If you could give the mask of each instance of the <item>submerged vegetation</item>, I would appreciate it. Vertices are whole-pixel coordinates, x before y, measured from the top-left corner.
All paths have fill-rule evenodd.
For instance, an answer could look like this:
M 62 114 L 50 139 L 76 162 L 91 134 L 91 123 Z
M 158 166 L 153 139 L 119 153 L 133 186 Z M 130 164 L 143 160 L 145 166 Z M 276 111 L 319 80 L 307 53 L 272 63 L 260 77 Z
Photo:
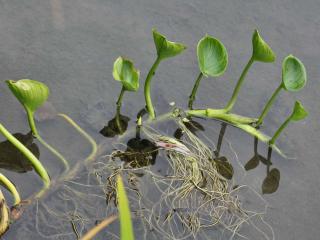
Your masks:
M 113 68 L 113 77 L 123 85 L 116 104 L 116 115 L 101 132 L 104 136 L 113 137 L 120 135 L 117 141 L 124 139 L 135 131 L 135 137 L 128 141 L 124 150 L 116 149 L 101 162 L 96 160 L 104 145 L 99 145 L 79 126 L 68 116 L 61 113 L 57 114 L 78 131 L 91 145 L 92 151 L 84 161 L 80 161 L 71 168 L 65 157 L 43 139 L 37 130 L 34 117 L 35 112 L 46 102 L 49 95 L 49 88 L 43 83 L 34 80 L 24 79 L 18 81 L 8 80 L 7 85 L 26 111 L 31 132 L 36 139 L 62 162 L 65 170 L 63 174 L 54 180 L 57 185 L 62 185 L 76 196 L 83 200 L 87 192 L 73 191 L 66 184 L 71 182 L 81 170 L 83 166 L 88 167 L 89 176 L 94 175 L 105 194 L 102 198 L 111 206 L 118 208 L 118 215 L 112 214 L 85 234 L 79 233 L 73 219 L 78 217 L 81 221 L 85 221 L 73 213 L 72 217 L 65 212 L 61 213 L 62 218 L 71 218 L 72 228 L 78 238 L 89 239 L 118 218 L 120 222 L 120 239 L 125 240 L 134 240 L 133 218 L 141 220 L 144 232 L 161 234 L 163 239 L 178 239 L 190 237 L 196 238 L 205 229 L 215 229 L 222 228 L 222 233 L 229 232 L 231 238 L 242 235 L 239 231 L 244 224 L 251 225 L 258 229 L 254 221 L 258 219 L 264 224 L 263 216 L 264 212 L 256 212 L 246 208 L 239 196 L 242 190 L 250 187 L 236 185 L 232 182 L 234 170 L 227 157 L 219 155 L 226 126 L 231 125 L 248 133 L 255 138 L 254 157 L 244 166 L 246 170 L 255 169 L 261 160 L 267 167 L 267 175 L 262 185 L 262 193 L 274 193 L 279 185 L 280 173 L 276 168 L 270 169 L 272 148 L 282 154 L 275 141 L 291 121 L 299 121 L 307 117 L 308 113 L 300 102 L 296 100 L 292 113 L 271 137 L 261 131 L 263 122 L 281 89 L 291 92 L 297 92 L 305 86 L 307 79 L 305 67 L 297 57 L 289 55 L 282 62 L 282 81 L 257 118 L 239 115 L 232 112 L 246 76 L 254 62 L 273 63 L 277 56 L 256 29 L 252 37 L 252 53 L 236 84 L 231 97 L 223 109 L 206 108 L 193 108 L 197 92 L 203 77 L 219 77 L 226 71 L 228 64 L 228 54 L 224 45 L 216 38 L 206 35 L 198 42 L 197 53 L 199 72 L 189 97 L 188 109 L 176 108 L 163 115 L 157 116 L 151 95 L 151 82 L 161 61 L 181 54 L 187 48 L 183 44 L 170 41 L 163 35 L 153 29 L 153 38 L 156 50 L 156 58 L 148 73 L 144 83 L 145 108 L 138 113 L 135 127 L 127 130 L 129 118 L 121 114 L 122 101 L 126 91 L 137 92 L 139 88 L 140 71 L 135 68 L 133 62 L 123 57 L 116 58 Z M 41 191 L 27 199 L 29 204 L 45 196 L 52 185 L 48 172 L 31 150 L 21 141 L 0 124 L 0 131 L 5 137 L 24 157 L 42 179 L 45 186 Z M 197 130 L 204 130 L 201 124 L 193 119 L 197 117 L 222 121 L 217 147 L 213 150 L 195 134 Z M 9 226 L 12 213 L 0 190 L 0 234 L 4 233 Z M 151 128 L 151 124 L 172 120 L 178 128 L 174 134 L 175 138 L 162 134 Z M 14 198 L 13 208 L 16 212 L 22 201 L 19 192 L 11 181 L 0 172 L 0 181 L 9 191 Z M 164 158 L 167 169 L 162 173 L 153 171 L 151 167 L 159 154 Z M 268 156 L 267 160 L 257 153 L 258 139 L 268 145 Z M 144 181 L 152 183 L 157 196 L 143 188 Z M 66 202 L 73 198 L 64 194 Z M 149 119 L 143 120 L 145 114 L 149 114 Z M 80 186 L 90 186 L 88 181 Z M 144 239 L 148 239 L 147 233 L 144 233 Z M 145 181 L 137 179 L 143 176 Z M 257 230 L 266 237 L 263 231 Z M 49 213 L 53 212 L 44 207 Z M 134 209 L 135 214 L 130 209 Z

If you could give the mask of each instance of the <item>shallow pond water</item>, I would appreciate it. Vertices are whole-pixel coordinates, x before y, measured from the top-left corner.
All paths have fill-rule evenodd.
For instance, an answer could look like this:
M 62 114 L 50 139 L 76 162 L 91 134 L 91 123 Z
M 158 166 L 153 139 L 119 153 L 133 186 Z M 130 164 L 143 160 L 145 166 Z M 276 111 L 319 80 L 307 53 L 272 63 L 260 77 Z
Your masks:
M 170 109 L 169 103 L 174 101 L 177 106 L 185 107 L 194 81 L 198 73 L 195 49 L 198 40 L 206 33 L 219 38 L 225 45 L 229 54 L 229 66 L 223 77 L 203 79 L 194 106 L 222 107 L 228 99 L 235 83 L 251 53 L 251 35 L 254 28 L 258 29 L 277 54 L 276 64 L 255 63 L 248 75 L 234 110 L 244 115 L 256 116 L 281 79 L 281 60 L 290 53 L 300 58 L 306 66 L 309 80 L 306 87 L 300 92 L 295 94 L 281 93 L 265 122 L 263 131 L 271 135 L 290 112 L 295 99 L 301 100 L 311 114 L 307 119 L 289 126 L 279 140 L 279 145 L 290 158 L 285 159 L 274 153 L 272 157 L 273 166 L 280 171 L 280 182 L 277 192 L 263 196 L 269 206 L 265 219 L 273 228 L 276 239 L 315 239 L 320 233 L 318 221 L 320 213 L 318 200 L 320 196 L 319 127 L 320 111 L 319 94 L 320 14 L 320 2 L 316 0 L 297 1 L 285 0 L 250 1 L 246 0 L 230 1 L 191 0 L 187 1 L 125 0 L 116 1 L 52 0 L 31 0 L 27 1 L 7 0 L 0 2 L 0 29 L 1 33 L 0 50 L 1 59 L 0 70 L 2 80 L 28 78 L 45 82 L 51 89 L 50 100 L 59 112 L 67 113 L 100 143 L 105 142 L 110 144 L 104 153 L 112 149 L 112 139 L 103 138 L 98 131 L 113 117 L 115 110 L 115 101 L 120 91 L 119 84 L 111 77 L 113 62 L 119 55 L 130 57 L 141 71 L 141 79 L 145 78 L 148 70 L 155 56 L 151 30 L 154 26 L 170 39 L 184 43 L 189 47 L 185 53 L 162 63 L 153 81 L 152 92 L 158 115 Z M 237 180 L 261 193 L 261 185 L 266 174 L 266 167 L 261 162 L 256 169 L 247 172 L 242 168 L 253 155 L 253 138 L 239 130 L 228 126 L 221 151 L 238 163 Z M 60 119 L 40 123 L 39 128 L 43 136 L 56 147 L 74 164 L 86 157 L 91 148 L 78 134 Z M 3 82 L 0 87 L 1 121 L 11 132 L 27 134 L 28 128 L 23 110 Z M 31 239 L 43 239 L 48 236 L 37 234 L 36 221 L 31 218 L 38 206 L 34 206 L 28 210 L 18 223 L 10 228 L 4 239 Z M 4 170 L 0 170 L 12 179 L 25 199 L 41 184 L 34 172 L 20 173 Z M 138 94 L 127 93 L 124 98 L 123 113 L 133 119 L 138 111 L 144 106 L 142 88 Z M 58 161 L 40 146 L 40 159 L 47 168 L 53 178 L 61 173 L 62 169 Z M 216 144 L 221 123 L 211 121 L 202 121 L 206 136 Z M 93 204 L 97 209 L 105 207 L 105 199 L 94 200 L 90 198 L 88 205 Z M 48 200 L 49 205 L 51 198 L 55 207 L 63 209 L 67 203 L 54 201 L 54 193 Z M 56 235 L 51 239 L 75 239 L 75 235 Z M 263 144 L 259 144 L 259 153 L 265 157 L 268 151 Z M 164 125 L 160 130 L 172 136 L 174 130 Z M 97 220 L 104 217 L 101 211 L 97 211 Z

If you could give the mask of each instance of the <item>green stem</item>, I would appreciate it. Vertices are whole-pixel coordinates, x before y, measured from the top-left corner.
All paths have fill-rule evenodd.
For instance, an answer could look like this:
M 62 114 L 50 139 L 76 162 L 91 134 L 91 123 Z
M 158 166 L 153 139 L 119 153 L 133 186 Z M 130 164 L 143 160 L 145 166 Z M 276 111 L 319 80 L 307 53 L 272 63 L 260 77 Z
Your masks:
M 37 129 L 35 125 L 34 116 L 34 112 L 30 111 L 29 109 L 25 108 L 26 110 L 28 119 L 29 125 L 34 136 L 38 136 L 39 135 Z
M 158 66 L 161 61 L 161 60 L 158 56 L 157 58 L 149 71 L 145 81 L 144 92 L 146 105 L 149 115 L 151 119 L 155 119 L 155 112 L 152 104 L 151 93 L 151 83 L 152 77 L 153 77 Z
M 258 120 L 257 125 L 258 126 L 260 126 L 263 122 L 264 119 L 269 111 L 277 96 L 281 90 L 282 89 L 282 85 L 281 83 L 277 89 L 276 89 L 271 97 L 265 106 Z
M 290 115 L 278 129 L 275 133 L 271 140 L 269 142 L 270 145 L 273 145 L 274 144 L 276 140 L 279 136 L 280 135 L 284 128 L 286 128 L 286 127 L 291 120 L 292 115 Z
M 0 124 L 0 131 L 8 140 L 10 142 L 20 151 L 24 154 L 24 155 L 31 163 L 33 167 L 38 174 L 42 179 L 44 183 L 44 188 L 48 188 L 50 184 L 50 180 L 49 176 L 47 172 L 41 163 L 28 148 L 27 148 L 17 139 L 9 132 L 6 130 L 2 124 Z
M 0 173 L 0 181 L 5 187 L 6 188 L 9 190 L 12 195 L 14 199 L 14 206 L 19 204 L 21 201 L 20 195 L 13 183 L 4 175 Z
M 246 75 L 249 69 L 253 63 L 254 61 L 253 57 L 251 57 L 244 69 L 239 79 L 235 88 L 234 89 L 232 96 L 229 101 L 226 107 L 225 108 L 226 112 L 230 112 L 232 109 L 236 101 L 241 87 L 244 81 Z
M 64 114 L 60 113 L 57 115 L 63 118 L 71 125 L 85 138 L 86 138 L 91 145 L 92 149 L 91 153 L 85 160 L 85 162 L 89 162 L 93 160 L 96 155 L 97 151 L 97 145 L 94 139 L 87 133 L 76 123 L 68 116 Z
M 56 150 L 43 139 L 42 138 L 39 134 L 36 128 L 34 119 L 33 115 L 35 114 L 26 108 L 27 115 L 28 119 L 29 125 L 34 136 L 35 137 L 38 139 L 41 144 L 42 144 L 50 151 L 62 161 L 65 167 L 65 171 L 68 171 L 69 169 L 69 165 L 66 159 Z
M 55 149 L 50 145 L 39 135 L 35 136 L 44 147 L 45 147 L 52 153 L 57 157 L 60 159 L 64 166 L 65 170 L 65 172 L 69 171 L 70 168 L 69 165 L 68 161 L 66 160 L 62 154 L 61 154 Z
M 210 118 L 220 119 L 221 120 L 226 121 L 232 124 L 251 124 L 257 121 L 257 119 L 253 118 L 246 117 L 239 115 L 230 113 L 226 113 L 224 109 L 201 109 L 199 110 L 190 110 L 186 112 L 189 116 L 199 117 Z
M 189 101 L 188 106 L 191 111 L 193 109 L 192 105 L 193 107 L 193 101 L 194 103 L 196 93 L 200 84 L 200 82 L 203 76 L 202 72 L 199 73 L 201 74 L 199 74 L 193 87 L 191 95 L 189 97 Z
M 116 123 L 120 134 L 124 133 L 123 132 L 123 129 L 122 129 L 120 116 L 122 101 L 124 95 L 125 89 L 126 88 L 122 87 L 120 94 L 116 103 L 117 106 L 116 111 Z

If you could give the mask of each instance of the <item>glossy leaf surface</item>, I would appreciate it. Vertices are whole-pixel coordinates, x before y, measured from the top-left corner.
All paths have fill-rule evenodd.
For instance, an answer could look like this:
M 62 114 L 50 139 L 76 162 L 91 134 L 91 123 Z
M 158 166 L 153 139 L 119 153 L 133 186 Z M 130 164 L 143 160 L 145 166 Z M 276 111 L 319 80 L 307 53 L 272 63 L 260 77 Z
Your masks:
M 201 39 L 198 44 L 197 49 L 197 54 L 200 71 L 206 76 L 210 76 L 213 77 L 222 75 L 225 71 L 227 67 L 228 63 L 228 56 L 227 51 L 225 47 L 219 40 L 207 35 Z
M 118 57 L 114 63 L 113 70 L 113 75 L 114 79 L 121 82 L 126 90 L 129 91 L 137 91 L 139 87 L 139 80 L 140 72 L 136 69 L 134 67 L 133 63 L 129 60 L 122 57 Z
M 302 62 L 297 58 L 292 55 L 288 55 L 284 60 L 282 64 L 282 84 L 285 89 L 289 91 L 298 91 L 304 87 L 306 83 L 307 79 L 306 71 L 304 66 Z
M 9 88 L 16 97 L 25 108 L 33 113 L 46 101 L 49 95 L 49 88 L 43 83 L 38 81 L 26 79 L 22 79 L 17 81 L 11 80 L 6 81 Z
M 180 43 L 168 41 L 166 37 L 158 32 L 156 31 L 158 30 L 153 29 L 153 37 L 157 52 L 158 57 L 161 59 L 163 59 L 176 56 L 177 55 L 184 51 L 186 48 L 186 46 Z
M 255 61 L 268 62 L 274 62 L 276 57 L 275 53 L 273 51 L 267 43 L 263 40 L 258 31 L 259 30 L 255 30 L 253 34 L 252 39 L 253 51 L 252 56 Z

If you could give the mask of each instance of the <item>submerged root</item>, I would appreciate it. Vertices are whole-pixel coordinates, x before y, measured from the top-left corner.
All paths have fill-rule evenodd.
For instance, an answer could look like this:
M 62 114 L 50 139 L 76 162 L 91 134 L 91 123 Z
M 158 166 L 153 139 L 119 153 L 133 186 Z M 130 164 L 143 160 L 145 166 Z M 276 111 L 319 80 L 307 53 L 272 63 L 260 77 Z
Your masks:
M 163 160 L 165 160 L 166 168 L 164 173 L 157 173 L 149 166 L 137 167 L 133 168 L 131 163 L 119 163 L 119 153 L 125 154 L 125 151 L 118 150 L 109 155 L 106 163 L 100 162 L 95 167 L 95 173 L 99 178 L 100 184 L 104 184 L 104 191 L 110 206 L 116 204 L 116 189 L 115 176 L 120 173 L 127 178 L 127 190 L 131 207 L 134 211 L 135 221 L 141 221 L 144 229 L 147 233 L 148 239 L 159 239 L 159 235 L 163 239 L 207 239 L 206 234 L 214 230 L 217 237 L 229 238 L 231 239 L 235 237 L 246 238 L 241 232 L 241 226 L 245 224 L 256 226 L 252 218 L 261 218 L 264 212 L 259 213 L 245 209 L 238 195 L 243 186 L 233 189 L 229 182 L 220 172 L 212 150 L 196 136 L 186 128 L 180 119 L 176 122 L 184 134 L 180 142 L 173 138 L 161 135 L 149 127 L 142 128 L 144 134 L 158 147 Z M 270 239 L 264 231 L 260 230 L 266 239 Z M 210 239 L 214 239 L 211 232 Z

